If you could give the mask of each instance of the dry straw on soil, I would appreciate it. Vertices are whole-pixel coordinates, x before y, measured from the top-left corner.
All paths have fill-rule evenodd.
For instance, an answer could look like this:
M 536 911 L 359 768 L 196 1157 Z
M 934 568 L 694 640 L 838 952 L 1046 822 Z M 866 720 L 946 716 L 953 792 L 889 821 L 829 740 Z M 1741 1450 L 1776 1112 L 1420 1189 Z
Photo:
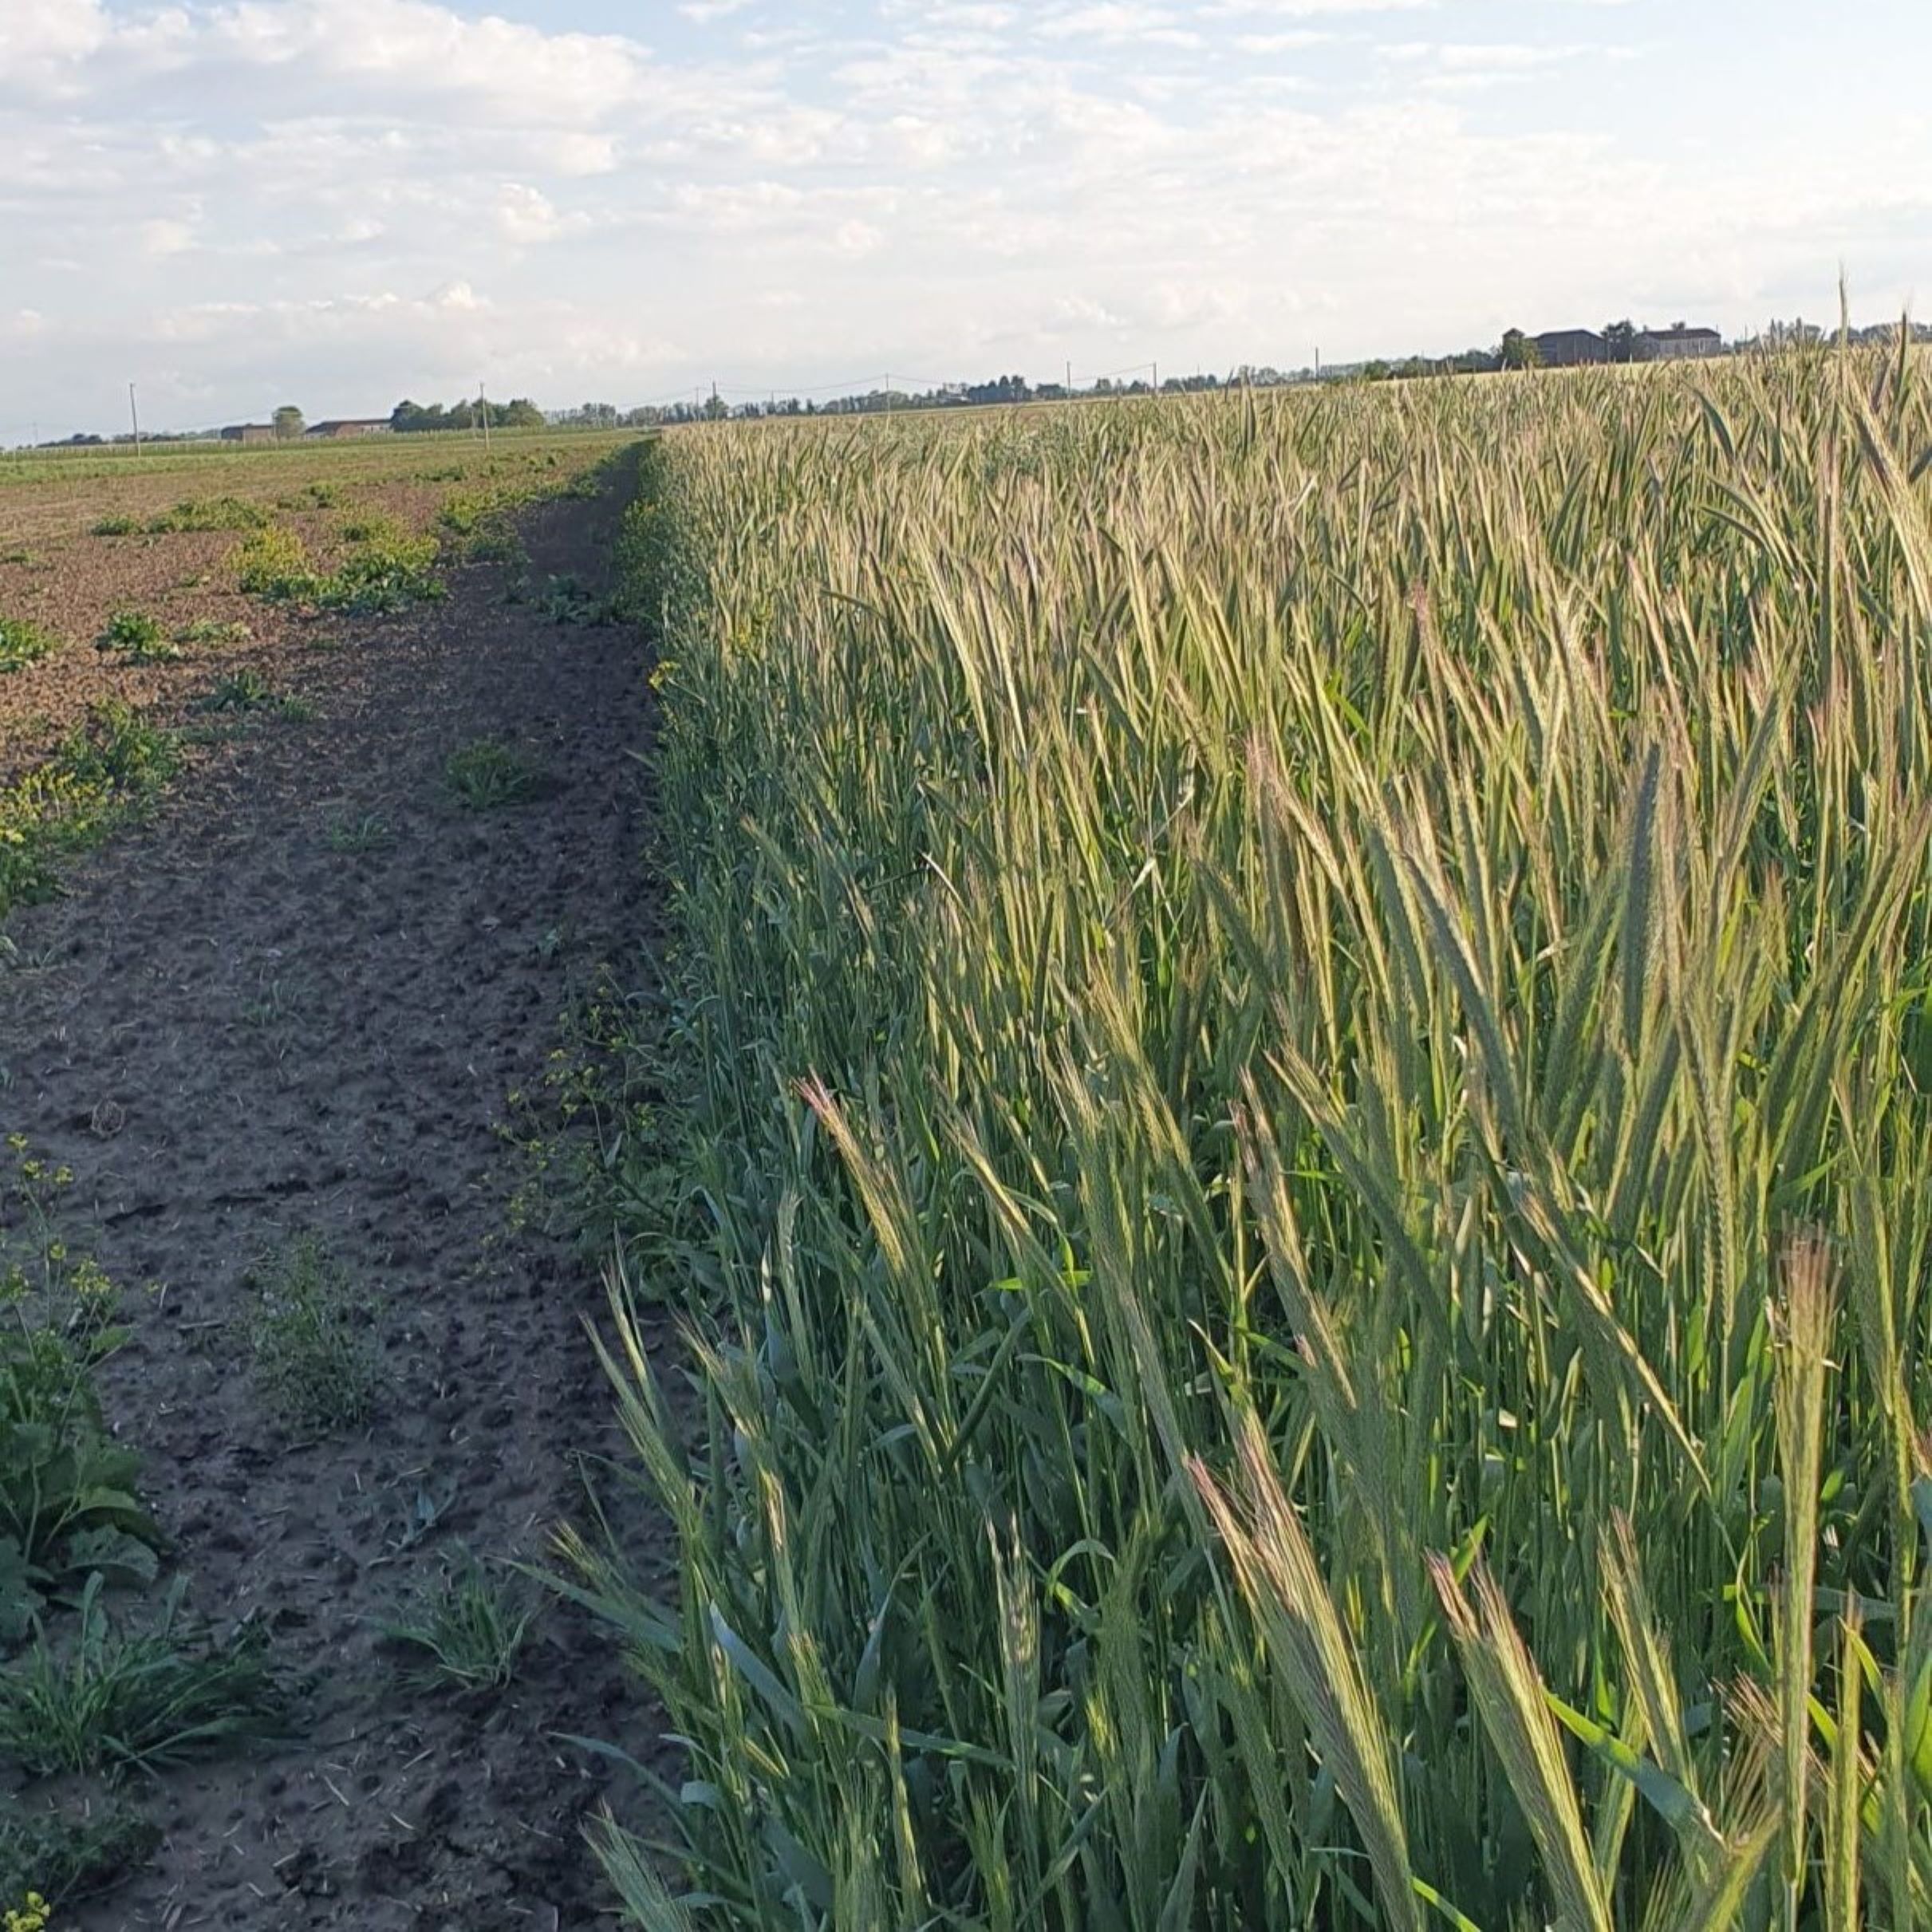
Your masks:
M 1816 355 L 1711 371 L 1508 379 L 897 425 L 695 433 L 661 446 L 637 532 L 668 609 L 663 743 L 686 996 L 670 1047 L 695 1082 L 684 1196 L 633 1226 L 631 1283 L 688 1296 L 704 1393 L 687 1462 L 637 1349 L 617 1351 L 629 1427 L 683 1540 L 681 1603 L 609 1589 L 690 1752 L 683 1806 L 703 1924 L 1031 1927 L 1918 1926 L 1932 1920 L 1932 1605 L 1925 1601 L 1931 1182 L 1932 408 L 1915 361 Z M 641 1925 L 684 1924 L 637 1848 L 613 1835 L 607 1858 Z

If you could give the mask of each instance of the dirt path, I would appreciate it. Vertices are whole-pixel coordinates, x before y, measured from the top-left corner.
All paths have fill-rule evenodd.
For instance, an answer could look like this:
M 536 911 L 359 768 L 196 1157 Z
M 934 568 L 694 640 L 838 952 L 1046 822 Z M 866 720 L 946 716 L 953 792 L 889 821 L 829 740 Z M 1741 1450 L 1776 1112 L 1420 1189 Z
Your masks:
M 637 640 L 611 626 L 555 626 L 502 598 L 496 571 L 471 570 L 426 617 L 334 626 L 345 650 L 317 654 L 313 720 L 272 722 L 76 876 L 72 896 L 9 922 L 25 967 L 0 977 L 0 1118 L 78 1177 L 67 1212 L 125 1295 L 132 1340 L 103 1374 L 113 1426 L 144 1457 L 144 1486 L 203 1612 L 266 1619 L 280 1658 L 308 1683 L 295 1743 L 270 1754 L 170 1773 L 141 1800 L 166 1836 L 150 1868 L 108 1898 L 61 1914 L 73 1932 L 135 1927 L 570 1929 L 593 1923 L 597 1895 L 578 1830 L 605 1772 L 554 1733 L 621 1734 L 628 1696 L 607 1644 L 565 1611 L 547 1613 L 507 1695 L 479 1701 L 404 1687 L 374 1626 L 447 1551 L 538 1557 L 555 1523 L 579 1509 L 576 1457 L 606 1447 L 607 1407 L 580 1326 L 600 1296 L 593 1269 L 542 1233 L 512 1231 L 507 1205 L 527 1165 L 499 1130 L 510 1093 L 540 1090 L 562 1011 L 605 961 L 622 964 L 649 936 L 638 862 L 646 693 Z M 251 1266 L 303 1235 L 317 1236 L 375 1305 L 382 1390 L 369 1425 L 310 1441 L 265 1398 L 239 1322 Z M 534 570 L 601 582 L 621 491 L 539 507 L 522 524 Z M 443 780 L 448 754 L 485 733 L 510 739 L 544 775 L 534 801 L 493 812 L 462 810 Z M 413 1543 L 420 1497 L 442 1512 Z

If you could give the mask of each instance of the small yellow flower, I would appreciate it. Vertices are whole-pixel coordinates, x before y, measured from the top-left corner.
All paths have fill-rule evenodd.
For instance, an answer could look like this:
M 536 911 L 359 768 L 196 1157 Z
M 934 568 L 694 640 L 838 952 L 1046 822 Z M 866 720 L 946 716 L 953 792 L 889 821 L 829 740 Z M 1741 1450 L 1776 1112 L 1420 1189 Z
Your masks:
M 50 1910 L 45 1898 L 37 1892 L 29 1891 L 22 1908 L 10 1909 L 6 1912 L 3 1922 L 4 1932 L 45 1932 L 50 1923 Z

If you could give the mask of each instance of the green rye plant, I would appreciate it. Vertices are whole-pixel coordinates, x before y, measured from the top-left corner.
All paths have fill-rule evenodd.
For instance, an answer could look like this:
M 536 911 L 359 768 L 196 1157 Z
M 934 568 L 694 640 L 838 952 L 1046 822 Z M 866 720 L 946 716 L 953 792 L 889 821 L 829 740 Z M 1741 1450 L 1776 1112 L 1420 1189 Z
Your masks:
M 639 1811 L 601 1841 L 632 1923 L 724 1926 L 1564 1928 L 1901 1932 L 1932 1922 L 1932 512 L 1922 350 L 1654 368 L 740 431 L 649 445 L 625 593 L 660 655 L 657 779 L 677 940 L 645 1059 L 680 1115 L 610 1149 L 624 1264 L 604 1344 L 637 1465 L 675 1531 L 678 1573 L 658 1588 L 612 1544 L 573 1542 L 578 1581 L 664 1702 L 682 1756 L 678 1847 L 654 1854 Z M 681 1315 L 698 1399 L 672 1406 L 646 1292 Z

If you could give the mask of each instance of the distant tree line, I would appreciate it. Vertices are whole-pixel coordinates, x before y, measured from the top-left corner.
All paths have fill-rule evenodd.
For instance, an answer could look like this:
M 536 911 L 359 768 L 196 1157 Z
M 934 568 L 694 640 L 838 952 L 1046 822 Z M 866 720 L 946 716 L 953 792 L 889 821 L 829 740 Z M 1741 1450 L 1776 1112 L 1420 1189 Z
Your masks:
M 885 388 L 821 400 L 794 395 L 731 404 L 717 393 L 676 403 L 622 408 L 608 402 L 589 402 L 546 415 L 527 398 L 482 404 L 471 398 L 448 405 L 400 401 L 389 416 L 391 428 L 398 432 L 474 432 L 486 416 L 493 430 L 555 426 L 593 428 L 640 428 L 724 420 L 886 413 L 1060 400 L 1077 397 L 1130 397 L 1155 393 L 1149 380 L 1100 378 L 1085 388 L 1050 382 L 1034 384 L 1016 373 L 917 391 Z M 1420 356 L 1285 370 L 1268 365 L 1242 364 L 1224 377 L 1211 372 L 1161 378 L 1158 391 L 1170 395 L 1244 388 L 1266 388 L 1326 382 L 1415 379 L 1535 368 L 1541 359 L 1534 338 L 1512 327 L 1493 348 L 1475 347 L 1442 357 Z M 1797 319 L 1774 321 L 1732 345 L 1737 350 L 1767 352 L 1838 341 L 1839 329 Z M 1902 325 L 1914 344 L 1932 343 L 1932 324 L 1907 321 L 1849 329 L 1845 339 L 1859 346 L 1896 345 Z M 1600 331 L 1612 363 L 1634 362 L 1642 330 L 1626 318 L 1606 324 Z M 37 444 L 46 448 L 120 446 L 132 440 L 125 431 L 109 437 L 83 433 Z M 299 437 L 306 424 L 300 408 L 286 404 L 273 413 L 278 437 Z M 217 438 L 219 431 L 163 432 L 149 440 L 197 441 Z
M 391 428 L 399 434 L 473 430 L 487 424 L 493 430 L 543 427 L 547 418 L 532 400 L 521 398 L 502 403 L 484 403 L 471 398 L 450 405 L 421 404 L 408 399 L 398 404 L 390 415 Z

